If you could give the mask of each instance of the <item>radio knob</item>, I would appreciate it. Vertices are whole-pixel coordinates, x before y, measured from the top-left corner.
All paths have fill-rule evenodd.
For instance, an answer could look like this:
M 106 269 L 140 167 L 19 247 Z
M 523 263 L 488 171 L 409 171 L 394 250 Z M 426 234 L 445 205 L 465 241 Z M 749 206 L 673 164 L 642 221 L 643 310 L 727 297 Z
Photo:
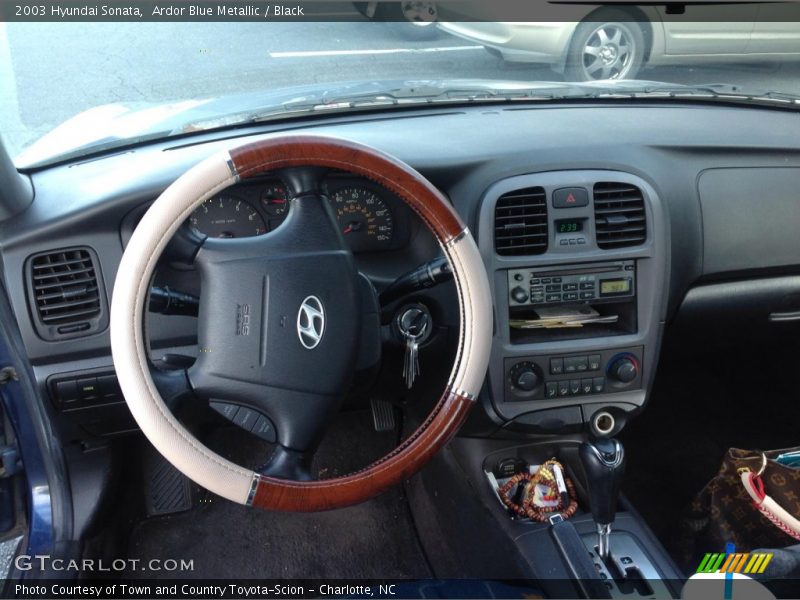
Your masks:
M 510 378 L 512 386 L 517 389 L 526 392 L 533 391 L 540 383 L 540 377 L 534 364 L 529 362 L 523 362 L 515 365 L 512 369 L 510 374 Z
M 514 301 L 521 304 L 527 302 L 528 298 L 528 294 L 524 288 L 518 286 L 511 289 L 511 296 Z
M 608 371 L 609 376 L 622 383 L 629 383 L 635 380 L 638 375 L 638 364 L 633 357 L 625 356 L 619 358 L 612 363 Z

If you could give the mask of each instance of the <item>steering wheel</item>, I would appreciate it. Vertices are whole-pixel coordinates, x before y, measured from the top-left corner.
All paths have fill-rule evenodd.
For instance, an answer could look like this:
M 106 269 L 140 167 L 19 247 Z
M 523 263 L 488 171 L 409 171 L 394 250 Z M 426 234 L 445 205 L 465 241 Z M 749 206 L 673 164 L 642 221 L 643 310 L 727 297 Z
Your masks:
M 110 325 L 113 360 L 120 385 L 134 419 L 155 448 L 182 473 L 210 491 L 235 502 L 271 510 L 310 511 L 331 509 L 360 503 L 413 475 L 457 432 L 475 401 L 487 371 L 492 333 L 492 303 L 485 269 L 473 238 L 444 196 L 410 166 L 373 148 L 338 138 L 297 135 L 268 138 L 211 156 L 184 173 L 151 205 L 130 239 L 121 260 L 113 292 Z M 338 169 L 363 176 L 391 190 L 414 210 L 438 240 L 453 270 L 460 308 L 460 335 L 456 357 L 446 388 L 425 421 L 392 452 L 362 470 L 338 478 L 305 481 L 297 460 L 313 451 L 351 383 L 358 350 L 361 305 L 359 277 L 352 254 L 346 246 L 329 201 L 319 191 L 320 170 Z M 190 368 L 169 374 L 169 395 L 185 392 L 203 398 L 224 400 L 272 418 L 277 434 L 276 452 L 268 466 L 259 473 L 234 464 L 203 445 L 174 417 L 155 384 L 156 373 L 148 358 L 143 319 L 151 277 L 161 255 L 193 210 L 207 199 L 232 184 L 280 169 L 292 200 L 286 221 L 273 232 L 256 237 L 235 239 L 188 238 L 178 245 L 183 259 L 196 267 L 202 283 L 198 322 L 199 357 Z

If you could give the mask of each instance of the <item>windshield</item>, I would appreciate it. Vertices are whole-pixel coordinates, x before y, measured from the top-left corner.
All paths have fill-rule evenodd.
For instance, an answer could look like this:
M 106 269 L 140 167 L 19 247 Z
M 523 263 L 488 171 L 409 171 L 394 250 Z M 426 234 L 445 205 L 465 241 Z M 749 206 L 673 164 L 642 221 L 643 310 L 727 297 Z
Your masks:
M 646 21 L 632 21 L 616 8 L 586 16 L 592 20 L 568 22 L 471 22 L 448 20 L 433 2 L 416 2 L 416 14 L 401 14 L 395 22 L 381 22 L 379 10 L 400 10 L 395 3 L 337 3 L 342 22 L 20 22 L 0 23 L 0 134 L 19 167 L 42 164 L 139 141 L 253 122 L 328 111 L 374 110 L 441 101 L 505 101 L 566 98 L 623 97 L 638 92 L 664 99 L 690 97 L 719 101 L 769 101 L 796 109 L 795 94 L 800 94 L 800 66 L 792 60 L 800 55 L 800 23 L 784 20 L 760 21 L 757 5 L 735 22 L 663 20 L 663 9 Z

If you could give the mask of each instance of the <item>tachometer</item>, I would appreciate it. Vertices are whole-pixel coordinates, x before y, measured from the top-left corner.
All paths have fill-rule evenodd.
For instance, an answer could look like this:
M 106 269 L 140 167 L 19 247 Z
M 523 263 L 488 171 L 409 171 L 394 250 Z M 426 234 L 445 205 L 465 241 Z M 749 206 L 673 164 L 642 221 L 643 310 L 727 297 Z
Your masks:
M 378 249 L 390 243 L 394 232 L 394 226 L 391 212 L 384 200 L 371 190 L 363 187 L 345 187 L 335 191 L 332 196 L 333 203 L 341 230 L 353 251 Z
M 235 238 L 250 237 L 260 235 L 267 231 L 266 224 L 262 216 L 246 201 L 231 195 L 222 194 L 206 201 L 192 213 L 189 220 L 191 225 L 200 232 L 210 237 L 223 238 Z

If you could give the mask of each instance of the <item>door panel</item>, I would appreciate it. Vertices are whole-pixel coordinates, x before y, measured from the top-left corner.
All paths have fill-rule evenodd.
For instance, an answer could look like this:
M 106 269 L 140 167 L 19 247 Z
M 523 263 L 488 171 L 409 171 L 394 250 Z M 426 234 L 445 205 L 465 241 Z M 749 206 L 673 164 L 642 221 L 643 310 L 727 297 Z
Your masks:
M 663 20 L 665 36 L 665 51 L 667 55 L 735 54 L 744 52 L 748 45 L 758 12 L 758 4 L 747 4 L 727 5 L 723 8 L 710 5 L 687 5 L 683 15 L 666 15 L 664 7 L 657 10 Z M 729 17 L 723 22 L 715 21 L 723 9 Z
M 748 53 L 781 53 L 800 54 L 800 5 L 793 3 L 768 3 L 760 6 L 751 41 L 748 47 Z

